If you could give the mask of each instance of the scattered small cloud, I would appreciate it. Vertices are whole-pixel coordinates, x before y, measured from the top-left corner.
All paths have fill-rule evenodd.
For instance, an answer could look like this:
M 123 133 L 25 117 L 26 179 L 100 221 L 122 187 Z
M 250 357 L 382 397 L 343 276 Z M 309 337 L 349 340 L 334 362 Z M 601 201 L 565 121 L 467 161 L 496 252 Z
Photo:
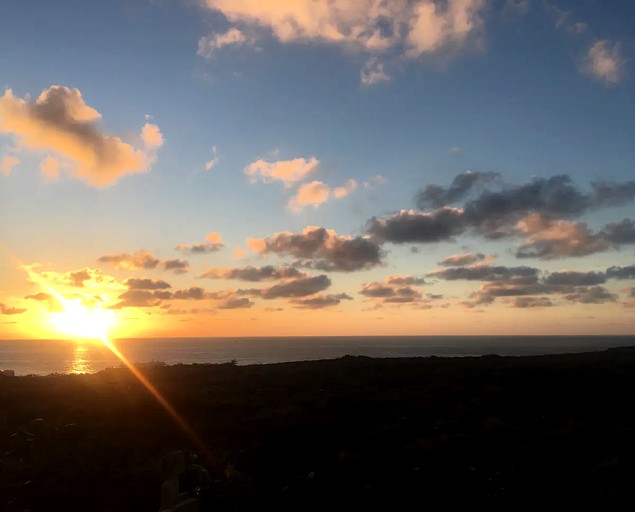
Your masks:
M 205 236 L 205 240 L 203 243 L 195 244 L 181 244 L 175 248 L 175 250 L 189 253 L 194 255 L 199 254 L 203 254 L 220 251 L 225 245 L 220 234 L 216 232 L 210 232 Z
M 363 85 L 367 86 L 371 86 L 382 82 L 386 82 L 391 80 L 390 76 L 387 75 L 384 70 L 384 63 L 380 61 L 377 57 L 370 57 L 364 64 L 360 72 L 360 80 Z
M 208 171 L 212 170 L 217 164 L 219 160 L 219 158 L 217 155 L 217 148 L 216 146 L 212 146 L 211 153 L 212 151 L 212 157 L 205 165 L 205 170 Z
M 111 264 L 117 269 L 136 270 L 156 268 L 160 261 L 151 253 L 142 250 L 134 253 L 115 253 L 107 254 L 98 258 L 98 262 Z
M 309 157 L 308 159 L 302 158 L 272 162 L 268 162 L 262 159 L 254 162 L 245 167 L 244 172 L 250 179 L 252 183 L 260 182 L 269 183 L 276 181 L 281 181 L 286 187 L 290 187 L 297 182 L 304 180 L 319 167 L 319 161 L 314 157 Z
M 248 37 L 239 29 L 232 27 L 225 32 L 201 37 L 199 40 L 197 54 L 198 55 L 206 59 L 211 59 L 214 53 L 221 48 L 228 46 L 239 46 L 253 44 L 254 40 Z
M 589 49 L 585 66 L 586 71 L 592 76 L 610 85 L 614 85 L 620 82 L 623 72 L 624 60 L 621 55 L 620 45 L 606 40 L 597 40 Z
M 182 274 L 187 272 L 189 267 L 189 262 L 185 260 L 177 259 L 167 259 L 161 262 L 162 268 L 166 271 L 170 271 L 176 274 Z

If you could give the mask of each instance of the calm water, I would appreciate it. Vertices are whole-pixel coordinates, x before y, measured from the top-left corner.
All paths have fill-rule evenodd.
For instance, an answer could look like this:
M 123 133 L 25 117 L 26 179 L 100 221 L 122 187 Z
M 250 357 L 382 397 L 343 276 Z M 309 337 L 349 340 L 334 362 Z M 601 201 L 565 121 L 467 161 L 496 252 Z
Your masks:
M 167 364 L 188 363 L 220 363 L 235 360 L 241 365 L 338 358 L 347 354 L 377 357 L 474 356 L 489 354 L 508 355 L 529 355 L 593 351 L 622 346 L 635 346 L 635 336 L 436 336 L 390 337 L 373 337 L 229 338 L 150 339 L 119 340 L 115 343 L 130 361 L 139 363 L 161 361 Z M 117 359 L 102 343 L 55 340 L 0 340 L 0 369 L 13 369 L 17 375 L 36 374 L 97 372 L 107 367 L 120 365 Z

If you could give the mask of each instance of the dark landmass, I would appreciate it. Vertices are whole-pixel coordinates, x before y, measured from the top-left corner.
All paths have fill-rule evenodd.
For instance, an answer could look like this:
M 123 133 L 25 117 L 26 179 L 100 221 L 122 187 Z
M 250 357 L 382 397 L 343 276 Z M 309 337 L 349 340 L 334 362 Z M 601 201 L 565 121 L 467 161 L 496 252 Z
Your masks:
M 376 359 L 348 356 L 337 360 L 250 366 L 220 365 L 182 365 L 142 369 L 144 373 L 206 443 L 206 450 L 191 441 L 127 369 L 111 369 L 92 375 L 33 377 L 0 377 L 0 510 L 42 510 L 159 511 L 164 456 L 175 450 L 191 450 L 199 455 L 198 464 L 207 470 L 210 479 L 200 498 L 202 510 L 243 510 L 271 506 L 281 509 L 405 509 L 470 504 L 576 504 L 633 502 L 635 495 L 635 349 L 614 349 L 599 353 L 519 357 Z

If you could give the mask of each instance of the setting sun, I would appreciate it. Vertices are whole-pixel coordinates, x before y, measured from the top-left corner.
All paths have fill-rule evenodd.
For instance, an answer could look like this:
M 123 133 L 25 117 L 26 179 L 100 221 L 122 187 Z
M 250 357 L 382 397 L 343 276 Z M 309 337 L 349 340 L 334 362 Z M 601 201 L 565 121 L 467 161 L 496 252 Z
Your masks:
M 106 340 L 109 329 L 115 324 L 115 316 L 113 312 L 99 308 L 90 308 L 83 305 L 79 300 L 65 300 L 61 301 L 64 309 L 60 312 L 50 313 L 50 321 L 56 328 L 61 333 L 77 338 L 95 339 Z

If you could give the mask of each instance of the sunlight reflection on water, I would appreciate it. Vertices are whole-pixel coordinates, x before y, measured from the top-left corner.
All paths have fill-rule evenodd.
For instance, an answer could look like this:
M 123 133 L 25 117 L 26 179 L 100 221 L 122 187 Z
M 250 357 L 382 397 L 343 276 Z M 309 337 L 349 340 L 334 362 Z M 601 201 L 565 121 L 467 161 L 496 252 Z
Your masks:
M 78 342 L 75 347 L 73 352 L 70 373 L 77 374 L 85 373 L 89 373 L 91 370 L 89 362 L 87 359 L 87 350 L 86 346 L 82 343 Z

